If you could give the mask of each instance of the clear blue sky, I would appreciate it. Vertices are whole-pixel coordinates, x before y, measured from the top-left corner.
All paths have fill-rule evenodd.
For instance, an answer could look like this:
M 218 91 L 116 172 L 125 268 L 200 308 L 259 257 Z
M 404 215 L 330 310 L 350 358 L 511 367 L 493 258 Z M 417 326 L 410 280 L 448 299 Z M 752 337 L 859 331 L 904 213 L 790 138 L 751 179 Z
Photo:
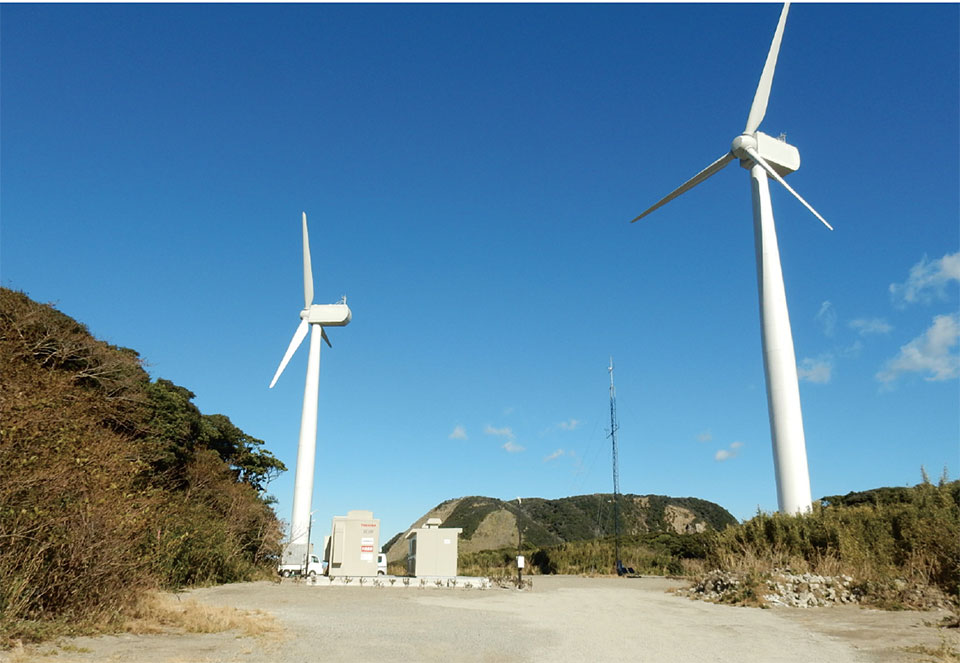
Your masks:
M 177 5 L 4 5 L 0 11 L 2 71 L 2 282 L 85 322 L 98 338 L 139 350 L 152 374 L 191 388 L 202 411 L 223 414 L 268 445 L 292 470 L 271 485 L 281 518 L 289 519 L 305 364 L 304 348 L 272 391 L 266 388 L 297 325 L 302 299 L 300 212 L 310 220 L 317 303 L 348 295 L 354 322 L 329 332 L 335 347 L 322 355 L 318 462 L 314 498 L 317 529 L 351 508 L 371 509 L 382 519 L 383 540 L 441 501 L 463 495 L 558 497 L 611 490 L 607 361 L 617 363 L 622 492 L 694 496 L 716 501 L 740 518 L 777 507 L 762 366 L 748 174 L 732 166 L 636 225 L 627 221 L 722 154 L 742 129 L 780 10 L 780 5 Z M 958 5 L 795 5 L 791 9 L 763 131 L 797 145 L 804 163 L 790 183 L 837 228 L 832 234 L 778 186 L 772 192 L 798 358 L 813 497 L 919 481 L 921 464 L 934 476 L 960 471 L 958 367 L 958 88 Z

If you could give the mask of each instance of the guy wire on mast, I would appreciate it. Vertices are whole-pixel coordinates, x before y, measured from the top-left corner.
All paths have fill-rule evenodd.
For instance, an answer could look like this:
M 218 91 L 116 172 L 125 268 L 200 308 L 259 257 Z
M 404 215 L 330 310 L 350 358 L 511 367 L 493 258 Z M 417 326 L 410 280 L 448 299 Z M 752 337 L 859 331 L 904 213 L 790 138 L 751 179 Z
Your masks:
M 611 356 L 608 370 L 610 374 L 610 411 L 611 423 L 609 436 L 612 441 L 613 485 L 613 494 L 615 541 L 616 570 L 619 576 L 626 572 L 621 562 L 620 549 L 619 497 L 618 454 L 617 435 L 618 426 L 616 416 L 616 399 L 613 372 L 614 368 L 613 361 Z

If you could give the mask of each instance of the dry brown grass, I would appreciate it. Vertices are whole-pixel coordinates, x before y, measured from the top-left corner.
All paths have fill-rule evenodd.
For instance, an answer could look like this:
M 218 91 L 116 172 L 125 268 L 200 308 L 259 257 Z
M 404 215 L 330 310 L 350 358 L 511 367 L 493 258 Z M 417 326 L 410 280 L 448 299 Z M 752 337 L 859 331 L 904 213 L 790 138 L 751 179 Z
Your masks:
M 211 606 L 170 593 L 153 591 L 145 593 L 122 626 L 124 631 L 135 634 L 153 634 L 175 632 L 200 633 L 216 633 L 234 630 L 244 637 L 258 637 L 275 636 L 282 633 L 282 628 L 270 614 L 259 611 L 246 611 L 226 606 Z
M 240 637 L 249 637 L 261 639 L 280 639 L 285 631 L 272 615 L 261 611 L 246 611 L 227 606 L 211 606 L 169 592 L 149 591 L 141 596 L 122 622 L 108 622 L 88 625 L 90 633 L 109 633 L 119 631 L 139 635 L 181 634 L 186 633 L 209 634 L 233 631 Z M 0 651 L 0 663 L 33 663 L 66 653 L 89 653 L 90 650 L 61 639 L 55 633 L 46 638 L 47 642 L 40 644 L 24 643 L 18 640 L 7 643 L 8 648 Z
M 917 662 L 928 663 L 952 663 L 960 661 L 960 653 L 941 635 L 940 645 L 936 648 L 928 646 L 918 645 L 902 648 L 903 651 L 918 656 Z

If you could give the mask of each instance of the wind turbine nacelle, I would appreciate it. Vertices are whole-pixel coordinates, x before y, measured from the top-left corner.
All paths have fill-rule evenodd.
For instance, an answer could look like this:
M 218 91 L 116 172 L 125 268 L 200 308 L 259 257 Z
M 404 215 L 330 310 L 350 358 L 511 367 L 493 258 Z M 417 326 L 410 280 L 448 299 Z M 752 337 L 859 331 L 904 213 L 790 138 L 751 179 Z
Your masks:
M 800 157 L 797 148 L 781 140 L 757 131 L 755 135 L 756 143 L 756 149 L 760 156 L 769 163 L 782 178 L 800 168 Z M 741 167 L 749 170 L 755 164 L 751 159 L 740 159 Z
M 351 320 L 352 315 L 349 307 L 345 304 L 333 304 L 329 305 L 313 305 L 301 312 L 301 318 L 312 324 L 319 324 L 322 326 L 346 326 Z

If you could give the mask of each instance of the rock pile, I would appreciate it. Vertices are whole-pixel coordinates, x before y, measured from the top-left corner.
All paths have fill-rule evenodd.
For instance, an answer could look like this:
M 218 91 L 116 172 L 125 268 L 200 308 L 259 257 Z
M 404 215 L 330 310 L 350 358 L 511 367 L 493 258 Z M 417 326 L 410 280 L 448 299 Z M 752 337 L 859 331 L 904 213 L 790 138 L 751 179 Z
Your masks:
M 769 605 L 795 607 L 819 607 L 839 603 L 859 603 L 862 596 L 859 588 L 853 585 L 853 578 L 846 575 L 832 577 L 806 573 L 798 575 L 778 570 L 767 582 L 767 586 L 772 590 L 769 594 L 763 594 L 763 598 Z
M 688 588 L 679 590 L 679 593 L 687 594 L 693 598 L 715 602 L 729 602 L 733 590 L 739 591 L 741 582 L 736 573 L 714 570 L 707 573 L 692 586 Z
M 835 604 L 859 603 L 862 597 L 861 591 L 850 576 L 823 576 L 809 573 L 795 574 L 787 570 L 777 570 L 758 579 L 746 579 L 735 573 L 715 570 L 708 573 L 685 592 L 692 597 L 715 602 L 739 603 L 749 594 L 756 596 L 761 603 L 772 606 L 805 607 L 817 607 Z
M 777 569 L 768 573 L 740 574 L 718 570 L 707 573 L 692 586 L 677 592 L 698 599 L 721 603 L 748 605 L 796 607 L 802 608 L 827 606 L 837 604 L 867 604 L 879 607 L 929 610 L 938 609 L 957 610 L 956 601 L 934 586 L 914 583 L 899 579 L 881 582 L 871 581 L 856 581 L 848 575 L 826 576 L 809 573 L 797 574 L 788 569 Z

